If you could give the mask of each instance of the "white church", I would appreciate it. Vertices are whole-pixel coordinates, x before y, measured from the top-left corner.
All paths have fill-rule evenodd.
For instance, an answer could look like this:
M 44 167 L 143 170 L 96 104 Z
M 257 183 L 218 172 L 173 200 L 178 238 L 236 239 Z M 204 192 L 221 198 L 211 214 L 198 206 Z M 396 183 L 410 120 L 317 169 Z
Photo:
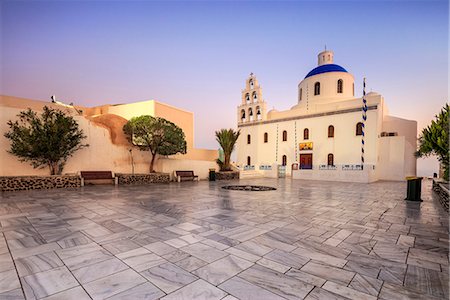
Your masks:
M 243 177 L 254 175 L 273 177 L 292 176 L 293 179 L 304 179 L 361 182 L 371 182 L 379 180 L 405 180 L 406 176 L 416 176 L 416 159 L 414 155 L 417 144 L 417 121 L 390 116 L 382 94 L 371 92 L 360 98 L 355 97 L 354 78 L 346 69 L 334 63 L 333 51 L 326 50 L 318 54 L 318 66 L 310 71 L 298 85 L 298 102 L 290 109 L 285 111 L 267 110 L 267 104 L 262 95 L 262 88 L 253 74 L 247 79 L 245 88 L 242 92 L 242 100 L 237 110 L 238 116 L 238 128 L 242 132 L 237 142 L 237 165 L 241 167 Z M 366 100 L 365 106 L 362 98 Z

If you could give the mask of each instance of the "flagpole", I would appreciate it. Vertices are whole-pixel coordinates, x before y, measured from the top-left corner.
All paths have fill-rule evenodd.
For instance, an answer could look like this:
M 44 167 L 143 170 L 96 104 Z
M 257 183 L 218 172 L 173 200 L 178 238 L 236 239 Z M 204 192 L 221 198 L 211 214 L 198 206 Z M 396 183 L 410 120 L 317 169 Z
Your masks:
M 365 123 L 367 119 L 367 105 L 365 89 L 366 87 L 366 81 L 365 83 L 366 78 L 364 76 L 363 81 L 363 94 L 362 101 L 363 99 L 362 114 L 362 127 L 361 154 L 361 167 L 363 170 L 364 166 L 364 156 L 365 136 Z

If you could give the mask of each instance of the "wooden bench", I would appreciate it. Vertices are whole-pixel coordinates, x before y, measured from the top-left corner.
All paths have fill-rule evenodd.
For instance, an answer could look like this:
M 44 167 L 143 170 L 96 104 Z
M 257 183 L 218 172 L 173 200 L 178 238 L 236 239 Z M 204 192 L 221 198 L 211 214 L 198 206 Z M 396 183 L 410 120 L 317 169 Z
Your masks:
M 82 171 L 80 172 L 81 178 L 81 186 L 84 186 L 85 182 L 85 180 L 91 181 L 92 180 L 113 180 L 114 184 L 117 185 L 118 183 L 118 177 L 115 177 L 111 171 Z
M 186 180 L 199 181 L 199 179 L 197 175 L 194 175 L 194 171 L 175 171 L 175 175 L 177 179 L 178 182 L 184 181 L 184 179 Z

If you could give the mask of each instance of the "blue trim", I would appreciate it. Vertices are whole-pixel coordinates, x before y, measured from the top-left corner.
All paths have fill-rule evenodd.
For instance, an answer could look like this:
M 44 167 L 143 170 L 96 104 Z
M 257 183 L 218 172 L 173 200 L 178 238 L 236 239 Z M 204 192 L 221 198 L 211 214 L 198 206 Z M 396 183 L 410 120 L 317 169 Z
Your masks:
M 316 67 L 312 70 L 306 75 L 305 79 L 312 76 L 324 73 L 333 72 L 344 72 L 348 73 L 347 70 L 340 66 L 335 64 L 327 64 Z

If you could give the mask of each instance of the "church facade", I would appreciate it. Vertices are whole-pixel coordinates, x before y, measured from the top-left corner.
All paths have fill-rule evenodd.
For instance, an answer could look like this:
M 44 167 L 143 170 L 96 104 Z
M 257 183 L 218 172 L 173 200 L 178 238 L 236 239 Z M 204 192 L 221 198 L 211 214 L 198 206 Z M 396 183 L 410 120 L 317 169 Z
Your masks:
M 333 51 L 324 51 L 318 54 L 318 66 L 309 72 L 299 84 L 297 104 L 287 111 L 267 110 L 267 104 L 263 97 L 262 89 L 256 77 L 252 73 L 247 80 L 245 88 L 242 92 L 241 104 L 237 108 L 237 127 L 242 132 L 237 142 L 237 163 L 243 170 L 271 177 L 279 176 L 280 171 L 295 178 L 363 182 L 372 182 L 378 180 L 404 180 L 406 176 L 416 176 L 416 159 L 414 155 L 417 145 L 417 122 L 389 115 L 383 96 L 372 91 L 363 97 L 355 97 L 354 78 L 346 69 L 334 63 Z

